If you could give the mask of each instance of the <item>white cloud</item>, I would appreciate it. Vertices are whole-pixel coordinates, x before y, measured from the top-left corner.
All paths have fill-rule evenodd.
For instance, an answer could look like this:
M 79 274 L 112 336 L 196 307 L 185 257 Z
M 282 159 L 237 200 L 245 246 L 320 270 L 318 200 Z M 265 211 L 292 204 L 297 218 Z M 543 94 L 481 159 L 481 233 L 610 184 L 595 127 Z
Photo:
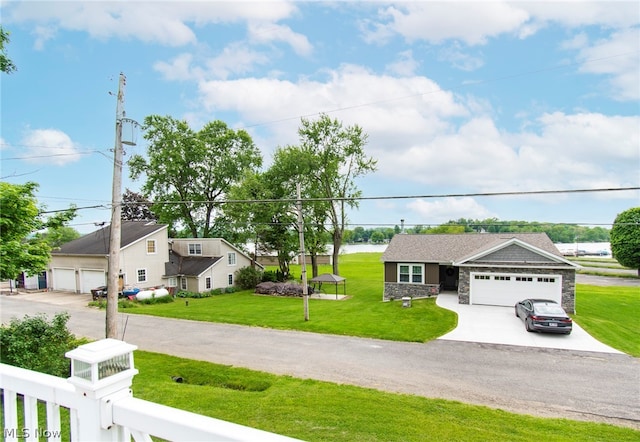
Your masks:
M 249 36 L 252 43 L 268 43 L 280 41 L 287 43 L 293 49 L 296 54 L 303 56 L 307 56 L 312 53 L 313 48 L 306 36 L 292 31 L 290 27 L 271 23 L 262 23 L 257 25 L 253 24 L 249 26 Z
M 250 4 L 243 2 L 217 2 L 195 1 L 188 2 L 166 1 L 143 2 L 139 1 L 115 2 L 72 1 L 66 2 L 52 1 L 50 2 L 38 2 L 35 8 L 33 2 L 9 2 L 3 5 L 3 22 L 8 23 L 29 23 L 39 27 L 36 46 L 41 48 L 44 42 L 53 36 L 56 29 L 86 32 L 94 38 L 103 39 L 117 38 L 122 39 L 137 39 L 144 42 L 151 42 L 169 46 L 181 46 L 195 43 L 197 39 L 195 32 L 187 24 L 192 23 L 197 27 L 210 24 L 233 23 L 246 21 L 261 22 L 277 21 L 288 17 L 296 11 L 297 7 L 291 2 L 284 1 L 254 2 Z M 282 39 L 291 39 L 299 50 L 303 47 L 301 36 L 292 33 L 285 35 L 280 34 Z
M 467 218 L 478 219 L 486 219 L 496 216 L 472 198 L 468 197 L 463 197 L 459 198 L 453 198 L 432 200 L 418 199 L 407 204 L 407 208 L 413 212 L 416 218 L 412 218 L 411 224 L 440 224 L 453 219 Z
M 79 160 L 81 155 L 76 145 L 66 133 L 56 129 L 35 129 L 27 132 L 22 139 L 21 144 L 27 147 L 23 155 L 27 161 L 34 163 L 42 163 L 51 164 L 59 166 Z
M 391 63 L 386 66 L 386 71 L 392 74 L 405 77 L 414 75 L 415 71 L 419 67 L 419 63 L 414 59 L 413 54 L 411 50 L 407 50 L 402 52 L 398 54 L 398 59 L 394 62 Z
M 611 95 L 616 99 L 623 101 L 640 100 L 640 27 L 616 32 L 605 38 L 588 45 L 586 40 L 580 39 L 583 44 L 579 51 L 578 59 L 582 64 L 579 71 L 589 73 L 610 75 L 610 91 L 602 91 L 606 95 Z
M 425 40 L 434 44 L 439 44 L 447 40 L 459 40 L 469 45 L 478 45 L 485 44 L 489 38 L 506 32 L 510 33 L 515 32 L 530 18 L 528 12 L 517 4 L 510 4 L 499 2 L 466 2 L 462 4 L 458 2 L 411 2 L 392 6 L 379 10 L 380 22 L 370 24 L 370 30 L 365 35 L 365 39 L 372 41 L 379 41 L 397 33 L 402 36 L 408 41 Z

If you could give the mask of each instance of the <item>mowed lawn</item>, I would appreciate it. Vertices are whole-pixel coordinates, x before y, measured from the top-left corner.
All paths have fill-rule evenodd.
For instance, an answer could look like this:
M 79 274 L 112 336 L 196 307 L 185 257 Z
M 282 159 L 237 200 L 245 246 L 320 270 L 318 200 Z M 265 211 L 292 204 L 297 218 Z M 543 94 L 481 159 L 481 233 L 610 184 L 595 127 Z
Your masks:
M 344 301 L 309 299 L 309 321 L 305 321 L 303 299 L 257 295 L 250 290 L 198 299 L 176 299 L 174 303 L 146 305 L 120 311 L 175 318 L 275 328 L 403 341 L 424 342 L 434 339 L 454 329 L 457 323 L 457 314 L 436 306 L 435 299 L 414 300 L 411 308 L 403 308 L 401 301 L 383 302 L 383 278 L 380 252 L 342 255 L 340 259 L 340 273 L 346 280 L 346 292 L 349 298 Z M 326 293 L 335 294 L 336 285 L 324 284 L 322 288 Z M 300 277 L 302 267 L 293 265 L 292 271 L 296 277 Z M 321 266 L 320 273 L 331 273 L 331 266 Z M 344 289 L 341 283 L 337 289 L 341 295 Z M 310 267 L 307 275 L 311 279 Z
M 175 302 L 165 304 L 141 305 L 125 310 L 126 312 L 184 319 L 235 324 L 402 341 L 425 342 L 441 336 L 454 329 L 457 324 L 457 314 L 437 306 L 434 299 L 413 300 L 411 308 L 403 308 L 400 301 L 382 302 L 383 282 L 383 268 L 380 260 L 381 252 L 340 255 L 340 272 L 346 279 L 346 292 L 350 299 L 338 301 L 309 299 L 309 321 L 304 320 L 303 299 L 255 295 L 252 290 L 198 299 L 183 299 L 177 298 Z M 640 357 L 640 288 L 619 286 L 603 287 L 577 284 L 576 293 L 576 314 L 572 315 L 575 321 L 597 339 L 608 345 L 633 356 Z M 326 293 L 335 294 L 335 286 L 326 283 L 322 288 Z M 299 279 L 301 267 L 293 265 L 291 270 Z M 331 273 L 331 266 L 321 266 L 320 273 Z M 337 291 L 342 294 L 343 288 L 340 284 Z M 308 268 L 309 279 L 312 274 Z
M 154 353 L 136 351 L 136 366 L 140 371 L 133 381 L 134 395 L 139 398 L 308 441 L 346 442 L 371 441 L 391 442 L 454 441 L 640 441 L 640 431 L 610 425 L 561 419 L 540 418 L 447 400 L 426 398 L 412 395 L 388 393 L 372 389 L 270 374 L 246 369 L 190 360 Z M 183 383 L 176 383 L 171 379 L 176 376 L 183 377 Z
M 640 431 L 610 425 L 559 419 L 540 418 L 457 402 L 402 394 L 396 394 L 358 387 L 284 376 L 153 353 L 136 351 L 136 367 L 141 371 L 134 379 L 133 389 L 136 397 L 249 426 L 310 441 L 477 441 L 498 440 L 521 441 L 538 440 L 561 441 L 633 441 L 640 440 Z M 382 302 L 382 267 L 379 253 L 343 255 L 340 273 L 347 278 L 347 293 L 351 298 L 344 301 L 310 300 L 310 321 L 304 321 L 303 301 L 298 299 L 257 296 L 249 291 L 200 299 L 177 299 L 174 303 L 139 306 L 125 311 L 178 318 L 399 340 L 424 342 L 440 336 L 456 326 L 456 314 L 437 307 L 432 299 L 413 301 L 411 309 L 402 308 L 401 302 Z M 609 345 L 638 357 L 638 290 L 617 287 L 605 288 L 578 285 L 578 313 L 574 318 L 592 334 Z M 177 375 L 185 381 L 178 384 L 171 379 Z M 335 288 L 328 285 L 327 292 L 334 293 Z M 623 330 L 621 339 L 615 330 Z M 622 316 L 618 321 L 611 313 Z M 321 272 L 331 272 L 326 266 Z M 299 275 L 299 267 L 293 270 Z

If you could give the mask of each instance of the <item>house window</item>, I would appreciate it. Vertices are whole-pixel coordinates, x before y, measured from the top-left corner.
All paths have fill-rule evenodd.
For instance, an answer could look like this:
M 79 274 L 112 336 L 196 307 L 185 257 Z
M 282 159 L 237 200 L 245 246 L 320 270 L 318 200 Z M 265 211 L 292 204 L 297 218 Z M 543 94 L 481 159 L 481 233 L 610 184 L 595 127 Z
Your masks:
M 156 240 L 150 239 L 152 240 L 147 240 L 147 254 L 156 254 Z
M 199 243 L 192 243 L 188 244 L 189 252 L 188 250 L 189 255 L 202 255 L 202 245 Z
M 181 289 L 183 290 L 187 290 L 187 279 L 185 278 L 181 278 Z
M 228 274 L 228 286 L 232 286 L 234 283 L 233 278 L 233 274 Z
M 474 275 L 474 279 L 479 280 L 489 280 L 490 278 L 490 276 L 488 275 Z
M 228 255 L 228 265 L 231 266 L 235 266 L 236 264 L 236 253 L 234 252 L 229 252 Z
M 398 281 L 405 283 L 423 283 L 423 265 L 401 264 L 399 266 L 399 274 Z
M 139 283 L 143 283 L 147 281 L 147 270 L 145 269 L 137 269 L 137 282 Z
M 533 281 L 532 277 L 516 277 L 516 281 L 525 282 L 531 282 Z
M 212 287 L 212 281 L 211 277 L 206 277 L 205 280 L 205 288 L 207 289 L 211 289 Z
M 504 276 L 496 275 L 498 276 L 494 276 L 494 280 L 505 281 L 510 281 L 510 277 L 508 276 Z
M 169 278 L 168 279 L 168 284 L 166 284 L 170 287 L 176 287 L 177 285 L 177 278 L 175 277 L 171 277 Z

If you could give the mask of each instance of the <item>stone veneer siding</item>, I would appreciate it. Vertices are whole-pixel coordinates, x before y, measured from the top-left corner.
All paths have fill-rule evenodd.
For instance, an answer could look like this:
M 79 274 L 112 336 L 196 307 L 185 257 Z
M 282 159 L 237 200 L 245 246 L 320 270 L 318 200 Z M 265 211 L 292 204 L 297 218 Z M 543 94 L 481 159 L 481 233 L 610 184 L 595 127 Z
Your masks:
M 535 268 L 511 268 L 497 267 L 493 268 L 487 267 L 459 267 L 458 303 L 463 304 L 469 304 L 470 300 L 470 272 L 492 273 L 531 274 L 557 274 L 562 276 L 562 306 L 567 313 L 575 313 L 575 269 Z
M 419 284 L 407 283 L 385 282 L 384 285 L 384 290 L 383 301 L 390 301 L 396 299 L 401 299 L 404 297 L 410 297 L 414 299 L 431 297 L 433 296 L 437 296 L 440 290 L 440 286 L 437 284 Z

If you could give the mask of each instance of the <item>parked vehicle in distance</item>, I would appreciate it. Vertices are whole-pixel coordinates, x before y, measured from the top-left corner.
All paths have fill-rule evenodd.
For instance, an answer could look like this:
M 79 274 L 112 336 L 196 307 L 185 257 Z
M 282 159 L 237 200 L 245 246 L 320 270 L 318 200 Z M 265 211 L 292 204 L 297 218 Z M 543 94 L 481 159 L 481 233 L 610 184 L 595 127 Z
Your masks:
M 516 316 L 523 320 L 527 331 L 531 332 L 535 331 L 557 333 L 570 334 L 572 330 L 572 320 L 560 305 L 554 301 L 545 299 L 526 299 L 515 304 L 515 312 Z

